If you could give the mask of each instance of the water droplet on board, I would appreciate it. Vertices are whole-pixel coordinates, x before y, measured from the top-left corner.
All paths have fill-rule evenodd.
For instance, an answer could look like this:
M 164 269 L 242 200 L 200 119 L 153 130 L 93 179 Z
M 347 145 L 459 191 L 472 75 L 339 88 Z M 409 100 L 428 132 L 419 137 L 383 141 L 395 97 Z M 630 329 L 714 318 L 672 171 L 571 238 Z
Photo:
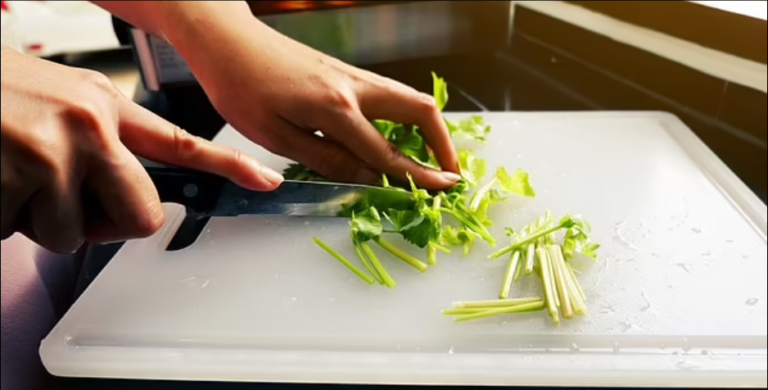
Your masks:
M 578 352 L 580 351 L 580 347 L 575 343 L 572 343 L 571 347 L 571 351 L 574 352 Z
M 713 255 L 712 251 L 706 251 L 702 253 L 701 256 L 705 257 L 709 257 Z
M 756 298 L 750 298 L 744 303 L 748 306 L 756 306 L 759 302 L 760 301 Z
M 683 270 L 685 272 L 689 274 L 692 272 L 692 265 L 685 263 L 677 263 L 676 266 L 677 266 Z
M 726 243 L 731 244 L 732 244 L 736 241 L 732 239 L 728 239 L 727 241 L 726 239 Z
M 646 312 L 652 308 L 652 305 L 644 290 L 643 292 L 642 290 L 641 295 L 642 299 L 646 302 L 645 303 L 643 307 L 641 307 L 640 311 L 642 312 Z
M 627 225 L 627 221 L 623 221 L 616 224 L 614 228 L 614 239 L 617 243 L 626 248 L 632 250 L 637 250 L 638 248 L 630 242 L 624 237 L 624 233 L 622 229 Z
M 629 321 L 621 321 L 620 324 L 623 333 L 627 333 L 634 329 L 639 329 L 638 327 L 631 322 Z
M 683 338 L 683 346 L 682 348 L 683 352 L 687 354 L 688 353 L 691 351 L 692 347 L 690 345 L 689 340 L 686 336 L 686 338 Z
M 298 300 L 298 298 L 296 297 L 292 297 L 291 300 L 293 302 L 297 302 Z
M 678 361 L 676 365 L 678 369 L 685 370 L 694 370 L 700 368 L 700 366 L 696 363 L 688 361 L 684 359 L 679 361 Z
M 751 256 L 750 255 L 746 255 L 746 254 L 742 256 L 742 259 L 747 260 L 749 260 Z
M 607 314 L 614 313 L 615 311 L 615 307 L 611 305 L 607 304 L 602 304 L 599 312 L 602 314 Z
M 454 348 L 454 346 L 451 346 L 448 351 L 449 356 L 450 355 L 453 355 L 455 351 Z
M 690 230 L 694 233 L 699 234 L 703 233 L 703 230 L 699 228 L 693 228 Z

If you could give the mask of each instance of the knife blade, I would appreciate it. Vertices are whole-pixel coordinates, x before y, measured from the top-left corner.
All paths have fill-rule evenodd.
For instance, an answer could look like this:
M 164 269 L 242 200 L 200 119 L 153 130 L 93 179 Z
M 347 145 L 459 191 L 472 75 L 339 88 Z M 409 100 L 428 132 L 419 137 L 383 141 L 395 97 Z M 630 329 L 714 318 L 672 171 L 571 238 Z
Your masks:
M 241 187 L 223 177 L 195 171 L 173 168 L 152 168 L 145 168 L 157 189 L 162 202 L 179 204 L 186 207 L 188 213 L 201 217 L 230 217 L 250 215 L 304 217 L 350 217 L 353 212 L 361 212 L 373 205 L 381 210 L 409 207 L 415 202 L 410 192 L 395 189 L 351 184 L 295 181 L 285 181 L 275 190 L 267 192 L 252 191 Z

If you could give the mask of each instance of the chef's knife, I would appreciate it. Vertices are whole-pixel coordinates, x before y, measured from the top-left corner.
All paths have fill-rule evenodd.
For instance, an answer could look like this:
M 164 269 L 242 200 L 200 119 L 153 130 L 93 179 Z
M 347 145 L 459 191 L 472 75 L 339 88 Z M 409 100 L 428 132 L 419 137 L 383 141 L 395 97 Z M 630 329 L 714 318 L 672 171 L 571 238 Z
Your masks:
M 172 168 L 160 168 L 148 167 L 147 170 L 158 191 L 162 203 L 173 203 L 185 206 L 188 213 L 202 218 L 209 217 L 229 217 L 249 215 L 309 217 L 349 217 L 353 211 L 360 212 L 374 205 L 380 210 L 408 207 L 415 202 L 410 192 L 395 189 L 348 184 L 298 181 L 285 181 L 275 190 L 267 192 L 258 192 L 245 189 L 222 177 L 195 171 Z

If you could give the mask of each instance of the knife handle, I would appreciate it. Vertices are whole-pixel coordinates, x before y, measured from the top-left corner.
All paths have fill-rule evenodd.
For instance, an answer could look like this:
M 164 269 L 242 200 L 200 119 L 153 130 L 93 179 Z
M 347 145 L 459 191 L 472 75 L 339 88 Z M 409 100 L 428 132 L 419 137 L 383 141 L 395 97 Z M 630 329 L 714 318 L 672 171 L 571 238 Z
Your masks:
M 227 179 L 213 174 L 177 168 L 155 167 L 147 167 L 146 169 L 158 192 L 161 202 L 179 204 L 186 207 L 188 213 L 198 215 L 202 217 L 208 216 L 215 208 Z

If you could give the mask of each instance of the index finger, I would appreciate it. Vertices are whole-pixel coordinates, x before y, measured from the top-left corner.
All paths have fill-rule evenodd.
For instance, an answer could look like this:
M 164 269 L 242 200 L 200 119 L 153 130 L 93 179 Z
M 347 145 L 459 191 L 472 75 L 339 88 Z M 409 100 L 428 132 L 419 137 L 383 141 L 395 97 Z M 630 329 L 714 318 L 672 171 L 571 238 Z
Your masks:
M 190 134 L 131 101 L 121 99 L 120 108 L 120 139 L 132 152 L 159 163 L 203 171 L 225 177 L 241 186 L 254 190 L 268 191 L 277 188 L 283 181 L 282 175 L 264 166 L 252 157 L 234 148 L 214 143 Z

